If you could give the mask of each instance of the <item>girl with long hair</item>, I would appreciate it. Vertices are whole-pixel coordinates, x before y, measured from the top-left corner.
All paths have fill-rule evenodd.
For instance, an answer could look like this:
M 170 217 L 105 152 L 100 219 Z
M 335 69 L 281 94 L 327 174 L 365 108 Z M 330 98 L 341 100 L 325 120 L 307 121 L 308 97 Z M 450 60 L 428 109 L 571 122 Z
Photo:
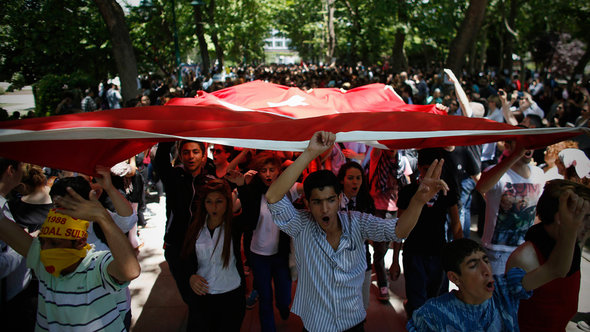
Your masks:
M 182 256 L 185 262 L 184 267 L 192 294 L 190 294 L 188 330 L 204 331 L 239 331 L 241 326 L 245 311 L 244 276 L 240 250 L 240 242 L 241 230 L 233 222 L 233 201 L 229 184 L 224 179 L 216 179 L 210 181 L 199 188 L 201 200 L 196 202 L 196 212 L 186 234 L 183 247 Z

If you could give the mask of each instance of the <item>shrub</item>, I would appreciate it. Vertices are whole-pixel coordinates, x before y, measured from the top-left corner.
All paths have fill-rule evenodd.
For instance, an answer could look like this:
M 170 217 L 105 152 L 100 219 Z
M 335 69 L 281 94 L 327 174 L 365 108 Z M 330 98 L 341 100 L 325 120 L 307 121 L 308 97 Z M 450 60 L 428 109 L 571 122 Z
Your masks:
M 91 81 L 87 76 L 79 74 L 67 75 L 68 74 L 60 75 L 50 74 L 43 77 L 43 78 L 33 85 L 33 91 L 35 99 L 36 111 L 37 116 L 47 116 L 55 114 L 56 107 L 65 97 L 68 94 L 72 95 L 74 100 L 74 104 L 79 107 L 82 96 L 82 91 L 92 85 Z
M 25 85 L 25 80 L 23 74 L 19 72 L 15 72 L 12 76 L 10 81 L 11 85 L 7 88 L 7 91 L 12 92 L 10 91 L 18 90 L 22 89 Z

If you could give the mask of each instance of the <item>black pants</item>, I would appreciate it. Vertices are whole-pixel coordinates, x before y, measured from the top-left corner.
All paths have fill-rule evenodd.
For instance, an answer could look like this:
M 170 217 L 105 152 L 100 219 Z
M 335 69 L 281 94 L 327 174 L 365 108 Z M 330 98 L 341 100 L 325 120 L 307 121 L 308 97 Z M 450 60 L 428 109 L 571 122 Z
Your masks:
M 201 296 L 196 295 L 194 304 L 189 305 L 189 314 L 194 316 L 188 319 L 198 323 L 197 329 L 192 330 L 188 327 L 186 331 L 195 331 L 212 332 L 216 331 L 223 332 L 230 332 L 234 331 L 239 332 L 241 327 L 245 312 L 245 296 L 243 287 L 241 286 L 236 289 L 222 294 L 208 294 Z

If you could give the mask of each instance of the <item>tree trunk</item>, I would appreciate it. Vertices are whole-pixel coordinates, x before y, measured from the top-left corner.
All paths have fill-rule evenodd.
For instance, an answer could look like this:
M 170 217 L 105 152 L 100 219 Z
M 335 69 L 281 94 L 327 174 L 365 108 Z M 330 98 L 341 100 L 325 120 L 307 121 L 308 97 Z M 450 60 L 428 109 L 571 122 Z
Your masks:
M 326 0 L 327 18 L 328 39 L 328 43 L 326 53 L 326 63 L 331 63 L 334 56 L 334 52 L 336 44 L 336 38 L 334 24 L 334 18 L 335 8 L 334 4 L 335 0 Z
M 405 40 L 406 34 L 401 28 L 396 31 L 394 45 L 393 45 L 391 66 L 392 70 L 397 73 L 408 70 L 408 64 L 406 56 L 403 47 Z
M 202 74 L 206 76 L 210 74 L 210 61 L 208 51 L 208 46 L 204 35 L 204 31 L 203 24 L 204 26 L 203 17 L 201 6 L 197 5 L 198 6 L 193 6 L 193 11 L 195 19 L 196 27 L 196 31 L 202 62 L 202 68 L 201 70 Z
M 138 84 L 138 75 L 137 64 L 125 19 L 123 10 L 115 0 L 94 0 L 108 28 L 111 38 L 113 54 L 121 83 L 121 91 L 123 102 L 127 101 L 136 97 L 139 93 Z
M 217 32 L 217 28 L 215 24 L 215 0 L 210 0 L 208 8 L 208 21 L 211 28 L 210 37 L 215 49 L 218 66 L 216 72 L 220 72 L 223 68 L 224 62 L 224 52 L 222 47 L 219 41 Z
M 446 66 L 454 72 L 459 73 L 462 71 L 465 60 L 465 55 L 473 44 L 476 36 L 479 31 L 485 15 L 485 11 L 488 0 L 471 0 L 463 21 L 455 38 L 451 43 Z

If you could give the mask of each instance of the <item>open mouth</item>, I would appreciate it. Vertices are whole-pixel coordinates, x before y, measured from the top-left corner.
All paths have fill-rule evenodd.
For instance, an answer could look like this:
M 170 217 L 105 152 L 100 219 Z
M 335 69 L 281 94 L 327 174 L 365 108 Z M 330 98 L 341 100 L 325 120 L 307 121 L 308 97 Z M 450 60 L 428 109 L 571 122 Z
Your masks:
M 489 292 L 493 292 L 494 290 L 494 281 L 491 281 L 486 284 L 486 290 Z
M 329 221 L 329 217 L 327 216 L 326 216 L 322 218 L 322 222 L 323 221 L 326 223 L 330 222 Z
M 525 153 L 525 157 L 530 158 L 533 156 L 533 150 L 527 150 Z

